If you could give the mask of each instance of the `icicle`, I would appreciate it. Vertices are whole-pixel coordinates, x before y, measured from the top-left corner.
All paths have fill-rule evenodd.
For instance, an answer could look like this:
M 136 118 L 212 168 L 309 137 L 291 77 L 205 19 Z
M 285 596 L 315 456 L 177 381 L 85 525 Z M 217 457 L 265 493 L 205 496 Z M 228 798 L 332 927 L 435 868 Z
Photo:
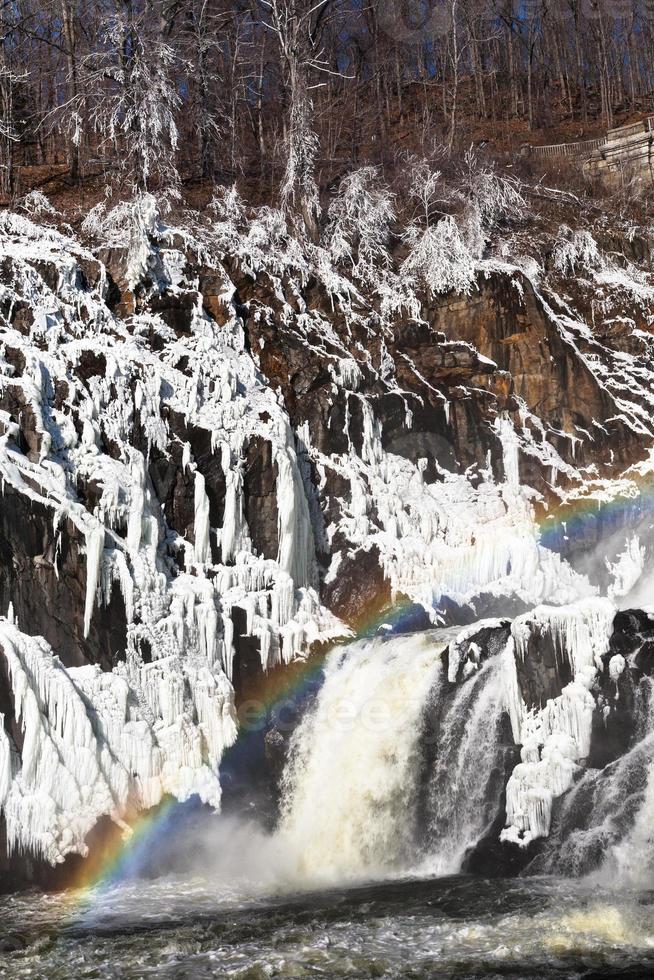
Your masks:
M 365 462 L 375 465 L 381 463 L 383 452 L 381 441 L 381 425 L 379 421 L 375 416 L 368 400 L 361 396 L 359 399 L 363 417 L 363 436 L 362 457 Z
M 0 811 L 1 811 L 9 792 L 12 781 L 11 758 L 11 749 L 9 740 L 4 729 L 4 715 L 0 713 Z
M 104 548 L 105 532 L 104 526 L 94 521 L 86 532 L 86 562 L 87 566 L 86 579 L 86 591 L 84 621 L 84 636 L 88 637 L 99 579 L 100 565 Z
M 519 441 L 511 420 L 505 414 L 495 419 L 495 429 L 499 436 L 502 446 L 505 477 L 506 484 L 513 489 L 518 489 L 520 484 L 519 467 Z
M 195 506 L 194 535 L 195 542 L 194 549 L 196 562 L 200 564 L 207 564 L 211 561 L 210 540 L 210 525 L 209 502 L 205 487 L 205 478 L 200 472 L 196 470 L 194 485 L 194 502 Z
M 130 492 L 130 505 L 127 534 L 127 544 L 129 551 L 133 553 L 137 551 L 141 542 L 143 514 L 145 493 L 145 462 L 141 454 L 133 454 L 131 470 L 132 480 Z
M 231 681 L 233 677 L 233 660 L 235 652 L 233 642 L 234 627 L 231 617 L 231 610 L 225 610 L 223 618 L 223 665 L 227 678 Z
M 223 529 L 221 535 L 221 558 L 223 563 L 227 563 L 233 560 L 240 547 L 244 521 L 243 511 L 242 484 L 243 480 L 241 467 L 239 463 L 235 468 L 229 470 L 226 475 L 226 488 Z
M 313 534 L 307 501 L 294 450 L 287 444 L 285 451 L 279 452 L 276 457 L 277 471 L 277 481 L 276 492 L 278 512 L 278 533 L 279 537 L 278 562 L 281 569 L 290 575 L 296 586 L 311 585 L 314 577 L 315 557 Z M 288 439 L 292 441 L 292 434 L 288 429 Z
M 271 650 L 271 643 L 272 637 L 271 632 L 268 626 L 264 624 L 265 625 L 260 626 L 257 632 L 259 640 L 261 662 L 263 671 L 265 672 L 269 669 L 269 665 Z
M 117 576 L 123 599 L 125 606 L 126 620 L 128 625 L 132 623 L 134 619 L 134 581 L 130 572 L 125 556 L 121 551 L 115 550 L 112 555 L 113 560 L 112 569 L 114 576 Z

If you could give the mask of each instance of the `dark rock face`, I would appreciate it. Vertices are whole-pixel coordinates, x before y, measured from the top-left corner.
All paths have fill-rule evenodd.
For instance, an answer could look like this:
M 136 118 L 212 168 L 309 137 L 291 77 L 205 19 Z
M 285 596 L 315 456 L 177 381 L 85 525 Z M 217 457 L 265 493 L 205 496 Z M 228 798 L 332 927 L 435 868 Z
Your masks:
M 513 770 L 520 760 L 520 749 L 513 744 L 508 718 L 504 716 L 502 722 L 502 743 L 501 764 L 491 774 L 490 792 L 494 792 L 492 783 L 501 787 L 499 794 L 499 803 L 494 817 L 479 840 L 466 854 L 461 869 L 463 873 L 474 874 L 490 877 L 508 877 L 518 875 L 526 868 L 539 848 L 538 841 L 523 849 L 500 841 L 500 834 L 506 823 L 506 796 L 505 787 Z
M 222 812 L 250 819 L 254 817 L 272 832 L 279 820 L 285 766 L 289 758 L 292 736 L 305 715 L 312 707 L 323 680 L 321 668 L 323 657 L 317 652 L 305 662 L 296 662 L 284 667 L 274 667 L 264 676 L 259 661 L 248 671 L 248 662 L 244 657 L 240 662 L 241 680 L 238 710 L 241 735 L 233 747 L 227 751 L 221 764 Z M 276 693 L 271 700 L 270 690 Z
M 457 641 L 457 652 L 458 666 L 453 684 L 460 683 L 483 662 L 500 653 L 505 647 L 511 632 L 511 625 L 509 619 L 498 624 L 486 625 L 474 632 L 466 632 L 465 639 L 461 642 Z M 451 645 L 443 655 L 444 671 L 449 675 L 450 671 Z
M 626 610 L 616 613 L 609 651 L 603 659 L 604 666 L 598 681 L 599 691 L 596 710 L 593 719 L 593 732 L 590 756 L 588 762 L 590 768 L 601 769 L 628 753 L 647 732 L 651 692 L 646 678 L 654 676 L 654 664 L 650 652 L 654 646 L 654 620 L 643 610 Z M 610 662 L 615 655 L 624 657 L 625 667 L 615 680 L 610 674 Z
M 16 852 L 9 856 L 7 850 L 6 824 L 3 816 L 0 816 L 0 894 L 9 893 L 34 888 L 55 892 L 70 888 L 79 887 L 79 882 L 88 868 L 84 858 L 76 854 L 69 855 L 63 863 L 53 866 L 42 859 L 25 852 Z M 88 850 L 97 857 L 102 854 L 107 847 L 107 854 L 119 847 L 120 829 L 107 818 L 102 818 L 87 838 Z M 16 949 L 22 948 L 18 944 L 12 947 Z M 11 943 L 14 937 L 8 937 Z
M 173 445 L 169 454 L 165 454 L 155 448 L 150 453 L 149 475 L 157 497 L 161 502 L 167 525 L 181 535 L 193 539 L 194 513 L 194 475 L 182 469 L 182 445 Z M 224 478 L 218 473 L 218 494 L 216 482 L 210 482 L 211 498 L 216 508 L 216 501 L 222 501 L 224 493 Z
M 159 315 L 166 325 L 172 329 L 176 335 L 190 335 L 192 327 L 192 314 L 198 302 L 198 294 L 190 291 L 180 293 L 169 293 L 165 292 L 154 295 L 149 301 L 148 306 L 152 312 Z
M 377 621 L 391 605 L 391 590 L 390 583 L 384 576 L 380 563 L 378 550 L 373 547 L 366 550 L 361 549 L 346 553 L 338 565 L 337 572 L 332 581 L 326 582 L 323 587 L 324 602 L 346 622 L 351 624 L 356 632 Z
M 537 622 L 529 624 L 529 633 L 524 657 L 516 655 L 516 664 L 519 686 L 524 701 L 528 708 L 542 708 L 549 699 L 558 697 L 563 689 L 572 679 L 572 668 L 566 651 L 557 647 L 556 639 L 548 627 Z
M 51 513 L 39 504 L 7 487 L 4 493 L 0 510 L 0 608 L 7 610 L 11 604 L 17 621 L 25 631 L 44 637 L 58 653 L 65 666 L 73 667 L 89 663 L 99 663 L 104 670 L 110 670 L 125 655 L 126 627 L 124 603 L 119 589 L 112 590 L 110 603 L 97 607 L 88 636 L 84 637 L 84 616 L 86 581 L 84 545 L 75 526 L 65 519 L 55 531 Z
M 276 559 L 279 547 L 278 522 L 279 518 L 276 493 L 277 467 L 274 461 L 271 444 L 262 438 L 255 438 L 248 444 L 245 455 L 244 490 L 245 513 L 253 544 L 258 553 L 269 559 Z
M 478 278 L 477 289 L 470 298 L 448 297 L 444 304 L 433 307 L 431 323 L 437 329 L 446 330 L 448 335 L 469 342 L 482 354 L 491 359 L 512 382 L 510 392 L 522 399 L 530 410 L 561 436 L 556 439 L 556 449 L 566 459 L 577 464 L 591 459 L 582 455 L 588 451 L 586 444 L 578 455 L 575 441 L 580 427 L 590 426 L 593 436 L 592 452 L 595 459 L 598 452 L 606 459 L 617 452 L 620 462 L 627 464 L 637 450 L 637 441 L 621 421 L 612 421 L 604 432 L 599 432 L 593 422 L 611 418 L 611 399 L 603 385 L 580 358 L 576 349 L 556 328 L 527 278 L 491 276 Z M 532 474 L 527 471 L 522 476 L 528 481 Z

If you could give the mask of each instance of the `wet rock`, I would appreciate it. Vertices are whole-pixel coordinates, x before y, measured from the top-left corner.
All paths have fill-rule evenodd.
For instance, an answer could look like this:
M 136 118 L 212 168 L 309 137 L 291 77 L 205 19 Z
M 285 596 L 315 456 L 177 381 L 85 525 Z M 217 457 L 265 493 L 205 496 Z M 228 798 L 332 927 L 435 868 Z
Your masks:
M 266 558 L 276 559 L 279 545 L 278 524 L 279 520 L 276 489 L 277 466 L 273 459 L 271 443 L 267 440 L 257 436 L 249 442 L 245 454 L 244 481 L 244 504 L 245 514 L 252 542 L 256 553 Z
M 53 526 L 52 512 L 37 501 L 32 501 L 6 485 L 0 509 L 0 609 L 4 612 L 12 605 L 19 626 L 31 634 L 43 636 L 57 652 L 65 666 L 78 666 L 88 663 L 97 663 L 107 671 L 124 658 L 126 643 L 126 625 L 124 605 L 120 589 L 113 589 L 109 605 L 96 604 L 88 637 L 84 637 L 84 614 L 86 591 L 86 573 L 85 542 L 72 522 L 65 519 L 55 533 Z
M 443 655 L 443 668 L 449 678 L 451 657 L 455 656 L 458 665 L 455 678 L 451 683 L 460 683 L 487 660 L 503 651 L 511 633 L 511 624 L 508 619 L 500 623 L 484 626 L 473 632 L 465 631 L 463 640 L 456 640 L 451 643 Z M 456 647 L 455 654 L 452 653 L 452 646 Z
M 81 351 L 78 360 L 75 373 L 86 382 L 93 377 L 99 377 L 103 378 L 106 374 L 107 364 L 105 355 L 101 352 L 91 349 Z
M 643 735 L 650 707 L 647 687 L 642 686 L 643 678 L 654 675 L 654 619 L 642 610 L 632 609 L 620 611 L 615 616 L 609 650 L 603 659 L 603 668 L 597 679 L 597 706 L 594 712 L 589 767 L 601 769 L 625 755 Z
M 225 325 L 231 317 L 231 298 L 232 288 L 225 274 L 212 269 L 202 269 L 199 274 L 198 289 L 202 299 L 202 304 L 205 311 L 218 325 Z
M 384 575 L 378 550 L 374 546 L 368 549 L 360 549 L 343 555 L 336 573 L 332 579 L 325 581 L 322 591 L 323 599 L 328 606 L 357 632 L 382 619 L 384 612 L 391 607 L 391 585 Z
M 543 708 L 548 700 L 558 697 L 565 686 L 573 680 L 572 668 L 567 652 L 559 649 L 549 626 L 537 620 L 528 624 L 529 631 L 524 658 L 516 654 L 515 660 L 520 691 L 527 708 Z
M 108 286 L 105 301 L 110 310 L 120 317 L 127 317 L 135 312 L 136 302 L 135 297 L 128 280 L 129 253 L 127 248 L 100 248 L 97 252 L 97 258 L 106 268 L 108 275 Z
M 0 410 L 7 412 L 11 421 L 15 423 L 18 431 L 15 437 L 17 446 L 31 461 L 38 461 L 40 457 L 42 434 L 36 430 L 36 418 L 32 406 L 27 399 L 21 387 L 10 383 L 5 385 L 4 389 L 0 389 Z
M 0 953 L 9 953 L 24 949 L 29 945 L 28 941 L 26 937 L 16 933 L 7 933 L 0 937 Z

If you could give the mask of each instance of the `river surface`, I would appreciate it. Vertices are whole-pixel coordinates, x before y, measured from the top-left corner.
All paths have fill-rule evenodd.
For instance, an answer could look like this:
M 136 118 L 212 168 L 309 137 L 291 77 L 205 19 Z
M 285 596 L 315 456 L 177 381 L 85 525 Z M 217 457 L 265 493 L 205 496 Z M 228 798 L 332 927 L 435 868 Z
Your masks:
M 593 886 L 552 879 L 489 880 L 460 876 L 433 879 L 401 880 L 315 892 L 250 897 L 198 878 L 175 877 L 133 881 L 92 893 L 49 895 L 34 893 L 6 896 L 0 902 L 0 930 L 4 947 L 19 947 L 0 954 L 0 976 L 10 978 L 185 978 L 224 977 L 255 980 L 271 977 L 308 978 L 390 978 L 476 977 L 550 978 L 650 977 L 654 975 L 654 892 L 602 894 Z

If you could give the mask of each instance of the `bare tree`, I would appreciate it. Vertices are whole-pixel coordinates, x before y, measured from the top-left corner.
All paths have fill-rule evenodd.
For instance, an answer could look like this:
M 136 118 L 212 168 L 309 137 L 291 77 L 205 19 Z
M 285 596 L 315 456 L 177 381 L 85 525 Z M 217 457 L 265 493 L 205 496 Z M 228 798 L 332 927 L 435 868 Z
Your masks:
M 286 124 L 286 141 L 287 159 L 281 191 L 283 202 L 299 207 L 307 233 L 317 240 L 320 209 L 319 194 L 315 178 L 315 161 L 320 141 L 312 125 L 313 106 L 311 92 L 314 87 L 314 78 L 317 73 L 329 74 L 332 69 L 320 44 L 326 21 L 337 5 L 338 0 L 318 0 L 313 4 L 297 0 L 259 0 L 260 5 L 269 13 L 265 24 L 275 37 L 282 59 L 284 81 L 288 94 L 289 106 Z
M 79 113 L 80 103 L 80 94 L 75 0 L 60 0 L 60 8 L 62 39 L 65 53 L 67 68 L 68 100 L 73 109 L 69 116 L 69 159 L 71 179 L 76 183 L 80 176 L 80 149 L 82 120 Z
M 601 133 L 622 114 L 654 112 L 654 0 L 125 0 L 123 0 L 0 0 L 0 149 L 3 169 L 0 187 L 5 196 L 22 166 L 67 164 L 72 182 L 83 180 L 87 160 L 101 154 L 109 168 L 127 177 L 124 186 L 143 188 L 176 181 L 178 173 L 207 180 L 242 181 L 262 203 L 278 198 L 314 240 L 321 222 L 321 191 L 337 186 L 347 171 L 372 164 L 388 177 L 400 150 L 426 154 L 436 138 L 453 152 L 463 150 L 475 136 L 521 142 L 527 131 L 575 121 L 576 134 Z
M 4 194 L 12 193 L 14 188 L 15 172 L 15 150 L 20 138 L 20 130 L 16 108 L 16 97 L 19 85 L 26 77 L 26 73 L 16 69 L 12 63 L 12 51 L 15 46 L 15 35 L 20 22 L 20 10 L 13 5 L 4 4 L 0 11 L 0 187 Z
M 182 103 L 176 76 L 180 61 L 173 47 L 161 34 L 161 20 L 154 24 L 143 12 L 137 14 L 130 0 L 124 0 L 119 8 L 104 21 L 101 27 L 103 44 L 101 50 L 92 53 L 84 62 L 84 97 L 89 103 L 91 121 L 102 142 L 111 144 L 120 169 L 136 189 L 147 190 L 155 178 L 168 183 L 176 183 L 178 176 L 175 157 L 178 145 L 177 113 Z

